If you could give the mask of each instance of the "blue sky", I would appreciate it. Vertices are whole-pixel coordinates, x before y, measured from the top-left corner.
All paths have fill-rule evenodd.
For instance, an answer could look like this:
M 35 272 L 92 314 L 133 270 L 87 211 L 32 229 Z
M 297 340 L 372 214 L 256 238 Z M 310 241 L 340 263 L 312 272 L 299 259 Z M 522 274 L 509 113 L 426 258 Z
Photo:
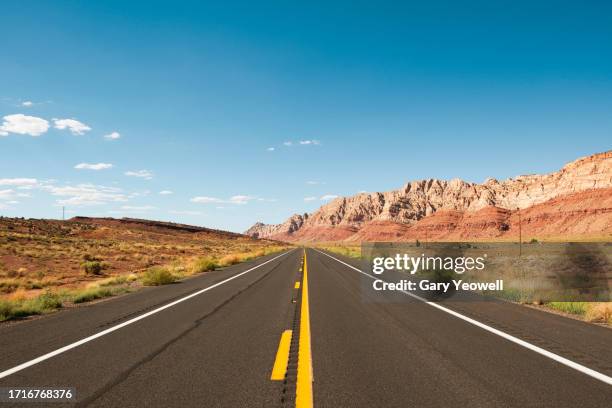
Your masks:
M 610 149 L 612 126 L 612 5 L 608 2 L 518 1 L 444 2 L 312 2 L 298 6 L 289 2 L 149 2 L 147 6 L 122 2 L 26 1 L 2 4 L 0 48 L 0 215 L 59 218 L 64 204 L 69 215 L 124 216 L 165 220 L 242 231 L 256 221 L 280 222 L 294 212 L 313 211 L 330 196 L 396 189 L 409 180 L 433 177 L 449 179 L 457 177 L 472 181 L 554 171 L 575 158 Z

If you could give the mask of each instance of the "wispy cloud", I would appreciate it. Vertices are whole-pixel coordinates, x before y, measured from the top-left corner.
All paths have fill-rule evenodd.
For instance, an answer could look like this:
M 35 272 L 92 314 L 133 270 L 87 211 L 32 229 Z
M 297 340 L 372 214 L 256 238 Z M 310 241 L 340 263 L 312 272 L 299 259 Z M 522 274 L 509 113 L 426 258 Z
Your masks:
M 21 187 L 34 186 L 38 185 L 38 180 L 34 178 L 3 178 L 1 179 L 0 180 L 0 186 L 14 186 Z
M 245 195 L 235 195 L 230 198 L 229 202 L 233 204 L 245 204 L 255 199 L 256 198 L 251 196 Z
M 143 178 L 147 180 L 151 180 L 153 178 L 153 174 L 151 171 L 142 169 L 144 170 L 130 171 L 123 173 L 127 176 L 134 177 Z
M 31 107 L 35 104 L 31 101 L 23 101 L 21 104 L 21 106 L 26 107 Z
M 309 202 L 309 201 L 313 201 L 317 200 L 317 197 L 313 196 L 308 196 L 310 197 L 306 197 L 305 196 L 304 201 Z
M 301 145 L 320 145 L 320 141 L 316 140 L 300 140 L 299 143 Z
M 197 196 L 190 199 L 191 202 L 204 204 L 215 203 L 222 203 L 225 202 L 221 199 L 215 197 L 201 196 Z
M 320 185 L 325 184 L 325 182 L 317 181 L 310 180 L 312 181 L 307 181 L 306 184 L 311 185 Z
M 113 202 L 124 202 L 128 200 L 127 196 L 119 188 L 88 184 L 69 185 L 59 186 L 51 184 L 41 186 L 43 190 L 48 192 L 52 195 L 64 198 L 57 199 L 57 204 L 71 206 L 98 205 Z
M 75 119 L 61 119 L 53 118 L 55 128 L 61 130 L 68 130 L 74 135 L 82 135 L 91 130 L 91 128 L 83 123 Z
M 115 131 L 112 132 L 103 136 L 105 139 L 110 140 L 115 140 L 120 139 L 121 136 L 119 132 Z
M 113 164 L 107 163 L 97 163 L 93 164 L 87 163 L 80 163 L 74 166 L 75 170 L 76 169 L 97 170 L 95 171 L 109 169 L 113 168 Z
M 49 123 L 47 120 L 37 117 L 20 114 L 11 114 L 3 117 L 3 122 L 0 126 L 0 136 L 7 136 L 11 133 L 36 137 L 48 131 L 49 127 Z
M 288 147 L 293 145 L 293 142 L 291 141 L 286 141 L 282 143 L 284 144 L 283 145 Z
M 222 203 L 243 205 L 248 203 L 248 202 L 256 199 L 257 198 L 252 196 L 246 195 L 236 195 L 227 199 L 223 199 L 215 197 L 201 196 L 193 197 L 190 201 L 195 203 L 208 204 L 215 203 L 219 204 Z
M 275 151 L 275 148 L 273 147 L 269 147 L 265 150 L 272 152 L 273 151 Z
M 172 195 L 173 193 L 173 191 L 167 190 L 163 190 L 158 193 L 160 195 Z
M 339 197 L 337 196 L 339 195 L 327 194 L 320 197 L 321 202 L 322 201 L 327 201 L 332 200 Z

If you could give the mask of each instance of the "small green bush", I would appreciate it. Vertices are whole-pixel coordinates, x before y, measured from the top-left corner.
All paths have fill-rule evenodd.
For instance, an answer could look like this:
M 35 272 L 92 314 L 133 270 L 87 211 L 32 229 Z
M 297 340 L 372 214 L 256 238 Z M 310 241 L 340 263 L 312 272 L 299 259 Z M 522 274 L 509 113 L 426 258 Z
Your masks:
M 211 271 L 218 267 L 217 261 L 211 257 L 203 257 L 197 259 L 193 264 L 192 269 L 193 273 L 199 273 L 204 272 Z
M 102 274 L 103 266 L 101 262 L 97 261 L 86 261 L 81 264 L 81 265 L 84 271 L 87 275 L 100 275 Z
M 172 283 L 176 281 L 177 277 L 170 272 L 167 268 L 159 267 L 152 267 L 145 272 L 142 278 L 142 282 L 144 285 L 151 286 L 163 285 Z

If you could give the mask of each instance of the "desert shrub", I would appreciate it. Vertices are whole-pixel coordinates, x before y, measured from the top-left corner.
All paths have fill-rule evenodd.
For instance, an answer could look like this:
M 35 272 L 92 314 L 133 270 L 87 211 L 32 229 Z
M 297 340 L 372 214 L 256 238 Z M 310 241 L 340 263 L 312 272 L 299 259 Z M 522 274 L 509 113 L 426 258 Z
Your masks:
M 86 261 L 81 264 L 81 266 L 87 275 L 102 275 L 103 265 L 101 262 L 97 261 Z
M 170 272 L 167 268 L 161 267 L 152 267 L 147 270 L 144 274 L 142 278 L 142 282 L 144 285 L 153 286 L 169 284 L 175 282 L 178 278 Z
M 195 260 L 192 266 L 192 273 L 198 273 L 205 272 L 214 270 L 218 265 L 216 259 L 209 257 L 202 257 Z

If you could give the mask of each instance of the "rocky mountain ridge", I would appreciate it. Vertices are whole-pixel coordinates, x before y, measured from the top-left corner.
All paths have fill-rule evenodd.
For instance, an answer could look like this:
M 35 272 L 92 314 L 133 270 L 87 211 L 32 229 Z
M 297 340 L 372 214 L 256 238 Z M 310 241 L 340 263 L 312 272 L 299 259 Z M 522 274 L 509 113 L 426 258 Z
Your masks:
M 363 193 L 348 197 L 340 197 L 324 205 L 311 214 L 295 214 L 282 224 L 270 225 L 258 223 L 244 233 L 253 237 L 289 240 L 338 240 L 366 238 L 376 239 L 376 230 L 387 231 L 393 224 L 400 240 L 402 235 L 399 231 L 412 227 L 435 215 L 434 220 L 440 220 L 444 214 L 455 213 L 455 219 L 481 213 L 499 221 L 500 215 L 509 216 L 518 209 L 522 211 L 560 197 L 572 196 L 572 202 L 576 202 L 575 195 L 592 190 L 607 191 L 612 188 L 612 150 L 576 160 L 566 165 L 559 171 L 543 175 L 524 175 L 502 181 L 488 179 L 482 184 L 468 182 L 458 179 L 448 181 L 435 179 L 420 180 L 409 182 L 399 189 L 387 192 Z M 505 226 L 499 224 L 499 233 L 503 235 Z M 606 192 L 599 202 L 606 202 Z M 411 235 L 404 231 L 406 236 Z

